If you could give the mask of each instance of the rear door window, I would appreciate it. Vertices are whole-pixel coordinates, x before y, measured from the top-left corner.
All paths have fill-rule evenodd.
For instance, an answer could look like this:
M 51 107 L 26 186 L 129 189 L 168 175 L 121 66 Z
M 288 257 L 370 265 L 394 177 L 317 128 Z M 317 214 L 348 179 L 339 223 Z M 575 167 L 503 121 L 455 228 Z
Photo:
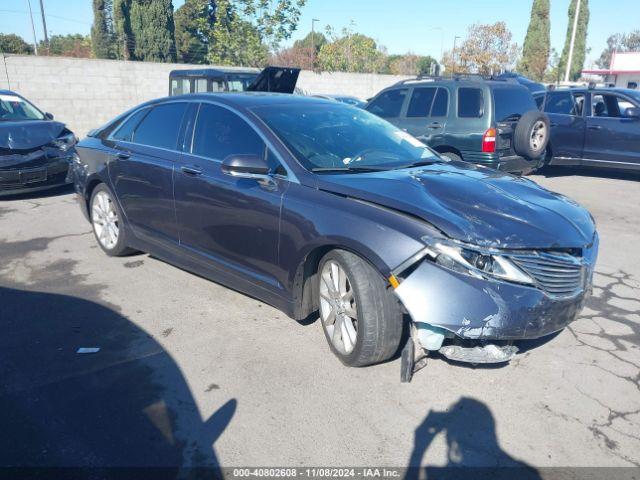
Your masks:
M 573 98 L 571 92 L 553 92 L 548 94 L 547 95 L 544 112 L 554 114 L 572 115 L 575 111 Z
M 198 113 L 195 128 L 191 153 L 200 156 L 220 161 L 232 154 L 250 154 L 263 156 L 265 152 L 265 143 L 257 133 L 248 123 L 233 112 L 225 108 L 215 105 L 203 103 Z
M 144 118 L 134 131 L 133 142 L 138 144 L 167 149 L 176 150 L 178 138 L 180 128 L 185 111 L 188 104 L 184 102 L 178 103 L 171 103 L 159 105 L 153 108 Z
M 465 118 L 479 118 L 483 116 L 484 103 L 482 90 L 478 88 L 467 88 L 463 87 L 458 89 L 458 117 Z
M 437 89 L 433 87 L 427 88 L 414 88 L 409 106 L 407 112 L 407 117 L 428 117 L 430 113 L 432 105 Z
M 536 104 L 530 92 L 526 88 L 498 87 L 492 89 L 494 102 L 495 118 L 496 122 L 503 122 L 507 120 L 515 120 L 530 110 L 537 110 Z
M 433 104 L 431 112 L 431 117 L 443 117 L 447 115 L 448 109 L 448 103 L 449 99 L 448 90 L 445 88 L 438 88 Z
M 370 112 L 375 114 L 383 118 L 393 118 L 399 116 L 405 99 L 407 95 L 407 89 L 399 89 L 395 90 L 390 90 L 385 92 L 380 95 L 369 104 L 366 109 Z

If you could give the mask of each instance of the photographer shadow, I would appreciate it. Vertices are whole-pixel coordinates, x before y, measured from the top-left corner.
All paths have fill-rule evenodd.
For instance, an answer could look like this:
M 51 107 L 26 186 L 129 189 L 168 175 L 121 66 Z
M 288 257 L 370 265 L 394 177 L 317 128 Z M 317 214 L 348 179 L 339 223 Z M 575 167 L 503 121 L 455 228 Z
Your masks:
M 414 436 L 414 446 L 411 454 L 405 479 L 457 479 L 491 480 L 510 479 L 541 480 L 540 476 L 536 469 L 512 457 L 501 448 L 496 434 L 494 417 L 489 409 L 484 403 L 472 398 L 462 397 L 449 410 L 439 411 L 431 410 L 420 425 L 416 428 Z M 445 435 L 447 447 L 447 464 L 440 467 L 431 466 L 421 467 L 429 458 L 425 458 L 436 436 L 441 433 Z

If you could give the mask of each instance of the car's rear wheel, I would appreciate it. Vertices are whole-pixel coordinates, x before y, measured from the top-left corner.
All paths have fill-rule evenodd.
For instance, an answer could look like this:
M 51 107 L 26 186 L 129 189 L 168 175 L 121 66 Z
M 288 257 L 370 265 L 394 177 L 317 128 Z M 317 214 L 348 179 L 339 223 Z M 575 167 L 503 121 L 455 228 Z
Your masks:
M 93 191 L 91 196 L 90 205 L 91 222 L 93 227 L 94 234 L 99 245 L 106 254 L 110 256 L 121 256 L 129 254 L 134 251 L 127 247 L 126 238 L 126 233 L 122 224 L 122 216 L 117 204 L 112 193 L 105 184 L 99 184 Z
M 379 273 L 367 262 L 353 253 L 342 250 L 333 250 L 320 261 L 318 286 L 319 292 L 319 309 L 323 330 L 332 351 L 346 366 L 363 366 L 381 362 L 391 357 L 398 349 L 402 332 L 402 313 L 397 301 L 391 292 L 387 290 L 386 284 Z

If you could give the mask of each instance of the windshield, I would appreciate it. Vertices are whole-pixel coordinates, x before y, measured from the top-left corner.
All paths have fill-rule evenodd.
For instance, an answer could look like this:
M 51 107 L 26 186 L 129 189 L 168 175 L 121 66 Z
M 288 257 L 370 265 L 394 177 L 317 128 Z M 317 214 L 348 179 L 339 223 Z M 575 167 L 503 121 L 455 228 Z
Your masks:
M 14 121 L 37 120 L 42 120 L 46 117 L 36 107 L 24 99 L 16 95 L 8 94 L 0 94 L 0 121 Z
M 256 107 L 254 111 L 276 134 L 287 146 L 305 168 L 313 171 L 330 170 L 389 169 L 405 167 L 442 160 L 421 142 L 410 135 L 371 113 L 345 105 L 305 104 Z
M 537 106 L 529 90 L 522 88 L 513 88 L 499 87 L 493 89 L 493 94 L 495 109 L 495 118 L 497 122 L 520 118 L 526 112 L 532 110 L 537 110 Z
M 624 93 L 628 95 L 633 98 L 639 102 L 640 102 L 640 91 L 634 90 L 626 90 Z

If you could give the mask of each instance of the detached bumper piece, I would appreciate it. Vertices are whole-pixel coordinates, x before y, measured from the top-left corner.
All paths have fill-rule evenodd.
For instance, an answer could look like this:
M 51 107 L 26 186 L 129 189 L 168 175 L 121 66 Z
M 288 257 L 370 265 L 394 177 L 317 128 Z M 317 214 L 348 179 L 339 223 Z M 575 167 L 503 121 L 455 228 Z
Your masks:
M 448 359 L 454 361 L 476 364 L 491 364 L 508 362 L 513 359 L 518 351 L 517 347 L 513 345 L 500 346 L 492 344 L 482 346 L 477 346 L 470 348 L 457 345 L 446 345 L 441 347 L 438 352 Z

